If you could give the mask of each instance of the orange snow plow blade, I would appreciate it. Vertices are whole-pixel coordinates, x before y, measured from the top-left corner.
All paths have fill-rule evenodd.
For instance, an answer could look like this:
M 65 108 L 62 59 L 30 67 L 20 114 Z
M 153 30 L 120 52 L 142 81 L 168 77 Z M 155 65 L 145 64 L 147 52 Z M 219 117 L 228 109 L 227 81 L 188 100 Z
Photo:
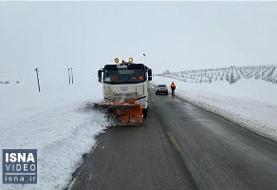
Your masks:
M 113 107 L 115 108 L 111 110 L 113 111 L 112 112 L 115 117 L 119 120 L 120 124 L 125 125 L 141 125 L 143 122 L 143 118 L 142 107 L 141 109 L 140 105 L 118 105 Z
M 88 105 L 88 107 L 93 107 L 93 109 L 96 109 L 101 110 L 107 113 L 112 116 L 112 117 L 115 121 L 117 125 L 141 125 L 143 122 L 143 113 L 141 105 L 138 104 L 134 102 L 129 102 L 127 103 L 112 103 L 108 104 L 102 103 L 104 104 L 98 104 L 96 103 L 92 105 Z

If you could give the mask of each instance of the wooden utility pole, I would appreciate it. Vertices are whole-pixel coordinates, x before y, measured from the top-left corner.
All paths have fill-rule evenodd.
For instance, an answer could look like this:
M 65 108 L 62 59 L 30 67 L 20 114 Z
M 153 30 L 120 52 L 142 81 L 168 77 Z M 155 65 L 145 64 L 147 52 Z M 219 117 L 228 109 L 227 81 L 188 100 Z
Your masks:
M 40 86 L 39 75 L 38 74 L 39 70 L 38 69 L 40 68 L 36 67 L 38 68 L 35 68 L 37 79 L 38 87 L 39 93 L 41 91 Z
M 73 84 L 73 69 L 72 68 L 68 68 L 68 78 L 69 84 Z
M 71 84 L 73 84 L 73 69 L 71 67 Z
M 68 68 L 68 79 L 69 85 L 71 81 L 70 76 L 70 68 Z

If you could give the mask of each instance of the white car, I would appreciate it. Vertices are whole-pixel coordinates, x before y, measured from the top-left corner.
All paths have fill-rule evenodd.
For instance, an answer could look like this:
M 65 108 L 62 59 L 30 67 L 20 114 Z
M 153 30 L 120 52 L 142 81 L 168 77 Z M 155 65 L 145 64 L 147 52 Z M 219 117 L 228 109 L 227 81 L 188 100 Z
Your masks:
M 156 95 L 161 94 L 168 95 L 168 89 L 166 85 L 164 84 L 159 84 L 156 88 Z

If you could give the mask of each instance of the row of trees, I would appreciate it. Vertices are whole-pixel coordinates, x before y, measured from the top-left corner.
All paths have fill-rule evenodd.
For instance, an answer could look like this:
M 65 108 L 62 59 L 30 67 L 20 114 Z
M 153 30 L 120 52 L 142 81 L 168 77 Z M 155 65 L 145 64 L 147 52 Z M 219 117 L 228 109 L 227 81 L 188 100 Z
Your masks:
M 277 84 L 277 66 L 272 65 L 268 65 L 264 66 L 240 66 L 242 67 L 233 66 L 221 68 L 205 69 L 195 70 L 176 72 L 171 72 L 168 70 L 159 75 L 180 80 L 184 82 L 197 83 L 211 83 L 217 81 L 222 81 L 226 80 L 227 81 L 231 84 L 236 83 L 238 80 L 243 79 L 251 79 L 251 78 L 264 80 L 272 83 Z

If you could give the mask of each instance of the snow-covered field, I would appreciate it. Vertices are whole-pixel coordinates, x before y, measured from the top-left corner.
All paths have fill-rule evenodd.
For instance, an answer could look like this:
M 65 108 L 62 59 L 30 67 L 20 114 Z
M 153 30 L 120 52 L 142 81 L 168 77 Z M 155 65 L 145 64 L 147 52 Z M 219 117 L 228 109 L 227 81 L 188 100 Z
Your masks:
M 170 73 L 168 70 L 164 71 L 162 75 L 167 76 L 165 77 L 173 78 L 177 79 L 186 83 L 210 83 L 218 81 L 226 81 L 231 84 L 235 83 L 240 80 L 243 79 L 249 79 L 253 78 L 262 80 L 273 83 L 273 84 L 277 84 L 277 66 L 275 65 L 262 65 L 260 66 L 233 66 L 220 68 L 204 69 L 184 71 Z
M 180 75 L 173 73 L 165 73 L 161 76 L 155 76 L 153 82 L 156 84 L 164 83 L 169 85 L 173 80 L 177 84 L 176 95 L 181 97 L 190 102 L 209 111 L 213 112 L 258 134 L 273 140 L 277 142 L 277 85 L 271 82 L 264 80 L 259 80 L 252 78 L 239 80 L 231 84 L 227 81 L 221 80 L 210 83 L 190 82 L 184 81 L 185 78 L 180 77 Z
M 87 102 L 98 102 L 102 97 L 102 89 L 100 84 L 98 84 L 94 71 L 88 71 L 74 70 L 74 85 L 68 85 L 68 81 L 67 70 L 58 70 L 54 71 L 40 71 L 41 93 L 38 93 L 36 78 L 34 71 L 27 72 L 19 71 L 0 73 L 0 81 L 9 81 L 9 84 L 0 84 L 0 141 L 1 149 L 14 148 L 21 148 L 25 149 L 32 148 L 37 149 L 38 153 L 38 184 L 15 185 L 9 185 L 0 183 L 0 189 L 38 189 L 43 190 L 62 189 L 68 185 L 71 179 L 71 174 L 81 164 L 83 154 L 90 151 L 95 143 L 95 135 L 102 132 L 108 124 L 103 114 L 90 110 L 85 109 Z M 0 163 L 2 163 L 2 156 L 0 156 Z M 2 172 L 0 172 L 0 179 L 2 179 Z M 20 80 L 20 83 L 15 82 Z

